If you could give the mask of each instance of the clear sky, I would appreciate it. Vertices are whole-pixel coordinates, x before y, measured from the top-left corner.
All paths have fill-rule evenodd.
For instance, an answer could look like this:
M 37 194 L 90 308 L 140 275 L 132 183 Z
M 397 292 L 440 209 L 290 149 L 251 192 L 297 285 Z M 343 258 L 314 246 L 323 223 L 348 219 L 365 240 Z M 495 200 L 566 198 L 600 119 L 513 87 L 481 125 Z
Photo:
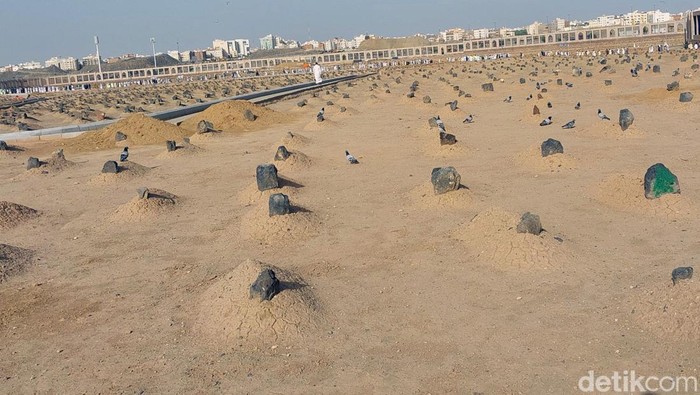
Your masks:
M 585 0 L 571 1 L 549 0 L 489 0 L 485 1 L 449 0 L 358 0 L 337 1 L 325 0 L 124 0 L 0 0 L 0 65 L 33 60 L 42 62 L 53 56 L 81 57 L 95 52 L 93 36 L 100 36 L 100 51 L 103 58 L 127 53 L 152 54 L 150 37 L 155 37 L 157 52 L 178 49 L 195 49 L 209 47 L 213 39 L 248 38 L 252 47 L 259 47 L 259 38 L 269 33 L 304 42 L 309 39 L 325 40 L 335 37 L 351 38 L 357 35 L 367 33 L 385 36 L 401 36 L 419 33 L 435 33 L 455 26 L 469 29 L 498 26 L 519 27 L 536 21 L 545 22 L 556 17 L 585 20 L 604 14 L 620 14 L 636 9 L 643 10 L 660 9 L 673 13 L 697 8 L 700 4 L 694 0 Z

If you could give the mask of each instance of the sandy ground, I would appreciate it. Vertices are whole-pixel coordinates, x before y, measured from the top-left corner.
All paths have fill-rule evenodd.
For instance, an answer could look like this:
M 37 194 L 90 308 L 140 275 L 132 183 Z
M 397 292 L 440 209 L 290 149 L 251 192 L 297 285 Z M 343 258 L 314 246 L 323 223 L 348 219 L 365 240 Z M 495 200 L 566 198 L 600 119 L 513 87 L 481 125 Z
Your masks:
M 678 266 L 697 266 L 700 196 L 698 102 L 679 104 L 679 92 L 700 92 L 698 77 L 677 53 L 647 60 L 643 55 L 629 65 L 607 58 L 616 73 L 598 73 L 603 66 L 587 59 L 513 59 L 476 64 L 454 63 L 385 71 L 379 76 L 312 97 L 305 108 L 296 107 L 297 98 L 269 106 L 287 120 L 255 131 L 191 136 L 194 147 L 166 153 L 164 144 L 131 146 L 131 170 L 114 177 L 99 174 L 104 161 L 117 159 L 121 146 L 87 153 L 63 141 L 10 142 L 26 149 L 0 155 L 0 198 L 39 211 L 1 230 L 0 242 L 20 249 L 15 269 L 0 285 L 0 392 L 9 393 L 474 393 L 575 393 L 580 376 L 634 370 L 643 375 L 700 376 L 698 278 L 671 285 L 671 270 Z M 647 202 L 641 183 L 647 167 L 661 161 L 679 177 L 682 193 Z M 254 175 L 257 164 L 270 163 L 281 143 L 296 155 L 287 163 L 276 162 L 283 184 L 280 190 L 257 192 Z M 248 287 L 261 268 L 274 266 L 285 289 L 268 303 L 248 299 Z M 436 197 L 429 182 L 432 168 L 453 165 L 461 174 L 462 189 Z M 28 155 L 46 160 L 58 145 L 63 145 L 69 166 L 24 170 Z M 273 192 L 287 193 L 295 211 L 285 217 L 267 217 L 268 196 Z M 519 216 L 527 211 L 540 215 L 545 231 L 539 236 L 514 233 Z M 427 119 L 438 114 L 459 143 L 442 147 Z M 546 159 L 538 157 L 539 144 L 548 138 L 561 140 L 565 152 Z M 622 133 L 616 119 L 624 107 L 635 113 L 634 127 Z M 634 79 L 628 71 L 636 61 L 661 65 L 661 72 L 643 71 Z M 159 188 L 164 195 L 144 203 L 135 196 L 138 187 Z M 361 163 L 349 166 L 343 154 L 347 148 Z M 414 99 L 405 97 L 413 80 L 420 82 Z M 480 85 L 490 81 L 493 74 L 495 92 L 482 92 Z M 327 121 L 316 123 L 316 113 L 325 106 Z M 679 80 L 680 91 L 666 92 L 665 86 Z M 572 77 L 572 66 L 582 66 L 585 76 Z M 555 124 L 540 128 L 540 121 L 551 114 Z M 548 90 L 538 101 L 536 81 Z M 457 99 L 459 108 L 453 112 L 444 103 Z M 613 121 L 598 120 L 600 107 Z M 457 97 L 454 84 L 472 97 Z M 474 115 L 474 124 L 461 123 L 468 113 Z M 574 130 L 559 127 L 576 118 Z M 557 77 L 574 86 L 556 85 Z M 542 115 L 531 115 L 535 103 Z

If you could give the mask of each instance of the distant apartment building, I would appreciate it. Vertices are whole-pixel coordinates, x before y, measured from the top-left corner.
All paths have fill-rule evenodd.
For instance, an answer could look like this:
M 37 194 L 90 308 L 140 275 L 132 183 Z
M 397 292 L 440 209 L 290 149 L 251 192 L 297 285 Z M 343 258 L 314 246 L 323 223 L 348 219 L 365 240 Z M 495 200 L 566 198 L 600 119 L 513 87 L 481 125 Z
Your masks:
M 446 42 L 458 41 L 462 41 L 465 37 L 466 33 L 464 29 L 460 28 L 453 28 L 439 32 L 440 39 Z
M 17 70 L 26 70 L 39 69 L 43 67 L 43 66 L 40 62 L 30 61 L 31 62 L 26 62 L 20 63 L 16 66 Z
M 603 15 L 588 21 L 589 27 L 603 27 L 619 25 L 623 22 L 618 16 L 612 15 Z
M 228 57 L 227 51 L 226 53 L 223 48 L 211 48 L 206 50 L 205 51 L 205 59 L 208 59 L 221 60 L 227 57 Z
M 232 41 L 234 41 L 236 53 L 238 57 L 239 56 L 244 57 L 249 55 L 250 51 L 250 43 L 248 39 L 236 39 Z
M 488 38 L 489 36 L 489 29 L 481 28 L 483 29 L 474 29 L 472 33 L 475 39 L 479 39 Z
M 659 10 L 654 10 L 656 11 L 649 11 L 647 12 L 648 22 L 653 23 L 660 23 L 672 21 L 674 19 L 672 15 L 671 14 L 667 12 L 663 12 Z
M 55 66 L 65 71 L 78 70 L 80 69 L 80 65 L 78 59 L 73 57 L 61 58 L 57 57 L 53 57 L 45 62 L 45 67 Z
M 269 50 L 274 49 L 276 45 L 276 41 L 277 41 L 275 36 L 271 34 L 268 35 L 259 39 L 260 41 L 260 49 L 265 50 Z
M 318 49 L 321 47 L 321 43 L 315 40 L 310 40 L 306 42 L 304 42 L 301 46 L 302 48 L 306 50 Z
M 621 15 L 622 25 L 639 25 L 648 22 L 648 17 L 647 13 L 643 13 L 636 10 L 635 11 Z
M 101 58 L 91 54 L 82 58 L 82 65 L 85 66 L 96 66 L 100 64 L 101 62 Z

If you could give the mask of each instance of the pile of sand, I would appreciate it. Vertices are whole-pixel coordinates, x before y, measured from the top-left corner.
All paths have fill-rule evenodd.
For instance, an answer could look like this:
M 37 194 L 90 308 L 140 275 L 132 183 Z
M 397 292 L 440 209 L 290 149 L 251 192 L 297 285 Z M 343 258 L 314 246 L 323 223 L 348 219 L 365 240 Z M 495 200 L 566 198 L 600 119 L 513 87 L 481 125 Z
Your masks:
M 191 132 L 169 123 L 155 119 L 143 114 L 136 114 L 118 121 L 103 129 L 92 132 L 86 132 L 76 137 L 61 142 L 62 146 L 69 150 L 82 151 L 99 150 L 113 148 L 116 146 L 132 146 L 158 144 L 164 143 L 168 140 L 179 140 L 192 134 Z M 116 132 L 121 132 L 128 136 L 126 140 L 117 143 L 115 138 Z
M 463 186 L 455 191 L 451 191 L 440 195 L 435 195 L 433 186 L 431 182 L 426 182 L 407 193 L 408 199 L 418 206 L 432 209 L 441 208 L 467 208 L 472 206 L 474 199 L 471 191 Z
M 119 172 L 115 174 L 111 173 L 101 173 L 92 178 L 88 183 L 94 185 L 102 185 L 122 182 L 135 179 L 143 176 L 149 172 L 151 168 L 139 164 L 135 162 L 126 161 L 124 162 L 118 162 Z
M 181 123 L 180 127 L 188 130 L 192 132 L 197 132 L 197 126 L 200 121 L 206 120 L 212 123 L 215 130 L 226 132 L 247 132 L 265 129 L 275 125 L 287 124 L 295 118 L 288 114 L 279 113 L 266 107 L 258 106 L 247 101 L 241 100 L 233 100 L 219 103 L 212 106 L 200 113 L 194 115 Z M 248 120 L 243 116 L 246 110 L 252 111 L 257 117 L 253 122 Z
M 657 215 L 671 217 L 676 217 L 693 215 L 695 211 L 692 201 L 687 197 L 681 194 L 668 194 L 656 199 L 647 199 L 644 195 L 644 178 L 625 174 L 617 174 L 605 178 L 598 186 L 594 196 L 600 202 L 611 207 L 624 211 L 648 215 Z
M 667 280 L 647 287 L 640 287 L 629 302 L 632 306 L 634 318 L 646 329 L 662 338 L 671 336 L 676 340 L 691 340 L 696 341 L 700 340 L 700 283 L 694 279 L 680 281 L 674 286 L 671 281 L 669 272 Z
M 424 132 L 429 136 L 430 136 L 432 141 L 424 144 L 424 152 L 426 155 L 438 158 L 452 158 L 456 156 L 462 158 L 472 150 L 463 140 L 467 139 L 456 135 L 457 143 L 452 145 L 440 145 L 439 133 L 436 129 L 432 129 L 428 132 Z
M 310 139 L 298 133 L 288 132 L 285 136 L 281 141 L 280 145 L 284 145 L 288 149 L 293 149 L 303 147 L 309 145 Z
M 261 347 L 267 348 L 277 345 L 297 344 L 303 337 L 312 337 L 325 321 L 320 305 L 307 283 L 301 278 L 292 272 L 273 266 L 250 260 L 246 260 L 206 290 L 201 297 L 199 317 L 195 325 L 195 330 L 205 335 L 214 341 L 223 343 L 228 346 L 234 345 L 254 348 Z M 257 299 L 250 299 L 249 288 L 263 269 L 272 269 L 279 280 L 282 290 L 269 301 L 261 301 Z
M 570 255 L 559 242 L 545 232 L 538 236 L 524 233 L 517 233 L 516 228 L 521 216 L 498 208 L 492 208 L 480 213 L 454 233 L 454 237 L 465 242 L 473 249 L 477 259 L 502 269 L 543 269 L 560 268 L 568 263 L 570 259 Z
M 281 188 L 270 189 L 263 191 L 259 191 L 256 184 L 254 183 L 244 188 L 237 196 L 237 200 L 240 204 L 249 205 L 257 204 L 261 202 L 267 203 L 271 194 L 280 193 L 287 195 L 291 200 L 297 193 L 297 188 L 289 185 L 284 185 L 284 178 L 278 177 L 282 183 Z M 277 168 L 277 164 L 275 161 L 275 165 Z
M 292 213 L 285 215 L 269 217 L 269 200 L 265 199 L 256 205 L 250 212 L 243 216 L 241 223 L 241 234 L 244 238 L 255 240 L 272 245 L 286 245 L 290 243 L 303 241 L 319 234 L 320 229 L 322 224 L 317 215 L 296 204 L 294 200 L 290 196 L 290 203 L 292 206 Z
M 318 122 L 314 116 L 313 121 L 308 122 L 303 128 L 304 131 L 314 131 L 329 130 L 333 130 L 338 127 L 338 123 L 332 120 L 327 118 L 323 122 Z
M 573 132 L 578 135 L 595 138 L 610 138 L 620 140 L 620 139 L 637 138 L 643 138 L 645 135 L 643 131 L 634 124 L 631 125 L 627 130 L 623 131 L 617 121 L 599 121 L 590 126 L 573 129 Z
M 165 151 L 155 156 L 160 159 L 169 159 L 195 155 L 201 153 L 203 150 L 199 147 L 190 143 L 186 143 L 182 144 L 178 144 L 176 151 Z
M 8 229 L 16 226 L 30 219 L 36 218 L 39 214 L 39 212 L 29 207 L 6 201 L 0 201 L 0 229 Z
M 149 188 L 149 197 L 145 198 L 135 197 L 130 201 L 118 207 L 111 217 L 113 222 L 135 222 L 147 219 L 152 219 L 170 212 L 181 200 L 175 195 L 159 189 Z
M 542 157 L 540 145 L 532 145 L 524 152 L 516 154 L 513 161 L 519 166 L 532 171 L 548 173 L 557 173 L 563 171 L 576 169 L 577 165 L 577 160 L 568 154 L 566 152 L 566 147 L 563 154 L 554 154 L 546 157 Z
M 0 284 L 11 276 L 22 273 L 28 265 L 29 266 L 32 262 L 33 253 L 32 251 L 4 244 L 0 244 Z
M 294 150 L 288 150 L 290 156 L 286 160 L 282 161 L 274 161 L 275 166 L 279 169 L 283 169 L 287 170 L 292 169 L 305 169 L 311 166 L 311 161 L 307 155 L 302 152 Z

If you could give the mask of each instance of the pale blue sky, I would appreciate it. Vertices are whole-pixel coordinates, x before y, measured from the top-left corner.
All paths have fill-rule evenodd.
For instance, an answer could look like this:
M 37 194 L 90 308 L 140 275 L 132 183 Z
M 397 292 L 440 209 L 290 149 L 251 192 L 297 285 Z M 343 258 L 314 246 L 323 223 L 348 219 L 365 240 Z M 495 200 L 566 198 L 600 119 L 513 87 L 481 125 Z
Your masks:
M 115 1 L 94 0 L 0 0 L 2 16 L 0 20 L 0 65 L 32 60 L 43 62 L 53 56 L 68 56 L 81 57 L 94 52 L 93 35 L 99 35 L 101 55 L 106 57 L 129 53 L 151 54 L 150 37 L 155 37 L 157 52 L 176 49 L 178 41 L 180 49 L 207 48 L 214 39 L 248 38 L 252 47 L 259 47 L 259 38 L 269 33 L 301 41 L 311 38 L 325 40 L 334 37 L 351 38 L 364 32 L 387 36 L 400 36 L 418 33 L 435 33 L 450 27 L 474 28 L 500 26 L 519 27 L 535 21 L 545 22 L 556 17 L 586 20 L 603 14 L 620 14 L 634 9 L 649 10 L 655 7 L 666 11 L 677 12 L 698 8 L 698 2 L 691 0 L 621 0 L 580 0 L 576 1 L 540 0 L 521 1 L 511 0 L 468 1 L 446 0 L 357 0 L 339 1 L 301 0 L 283 1 L 261 0 L 122 0 Z

